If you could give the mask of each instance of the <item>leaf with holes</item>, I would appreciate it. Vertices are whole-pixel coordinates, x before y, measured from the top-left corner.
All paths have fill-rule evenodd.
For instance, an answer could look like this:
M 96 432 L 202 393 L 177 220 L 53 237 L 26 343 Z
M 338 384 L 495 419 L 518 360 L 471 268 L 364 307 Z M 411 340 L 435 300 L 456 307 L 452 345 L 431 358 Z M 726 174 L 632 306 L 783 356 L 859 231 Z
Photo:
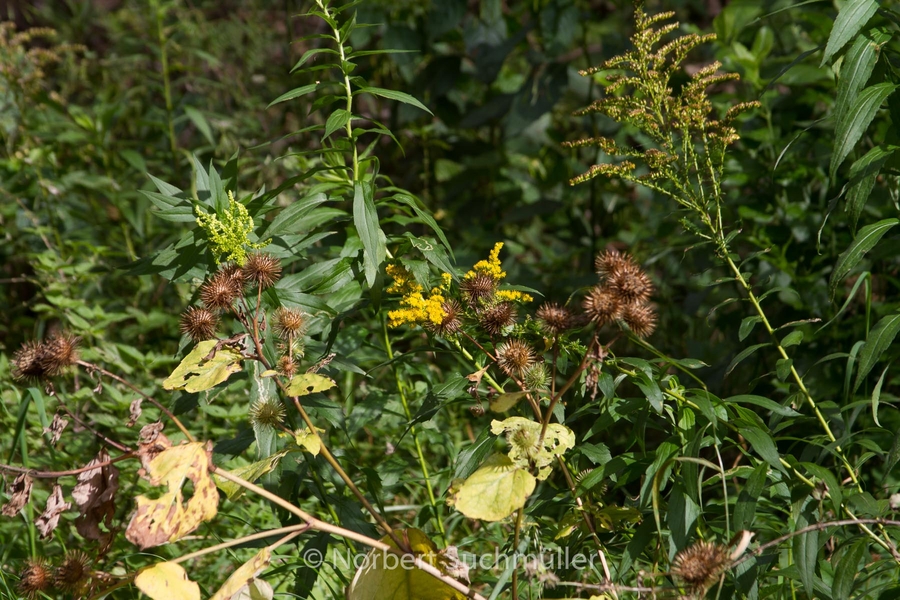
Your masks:
M 126 539 L 143 549 L 178 540 L 196 529 L 202 522 L 211 520 L 217 514 L 218 492 L 209 472 L 211 448 L 207 443 L 195 442 L 164 449 L 147 463 L 147 476 L 151 485 L 163 487 L 165 491 L 156 500 L 143 495 L 136 498 L 137 509 L 126 530 Z M 185 501 L 184 486 L 189 480 L 193 485 L 193 494 Z
M 296 376 L 292 379 L 287 387 L 287 392 L 289 396 L 305 396 L 313 393 L 322 392 L 335 387 L 336 383 L 330 378 L 318 374 L 310 373 Z
M 183 390 L 193 393 L 209 389 L 226 380 L 232 374 L 241 370 L 240 362 L 243 358 L 240 353 L 230 348 L 219 348 L 211 358 L 207 359 L 210 353 L 217 344 L 217 340 L 207 340 L 197 344 L 190 354 L 183 359 L 179 365 L 163 383 L 164 390 Z

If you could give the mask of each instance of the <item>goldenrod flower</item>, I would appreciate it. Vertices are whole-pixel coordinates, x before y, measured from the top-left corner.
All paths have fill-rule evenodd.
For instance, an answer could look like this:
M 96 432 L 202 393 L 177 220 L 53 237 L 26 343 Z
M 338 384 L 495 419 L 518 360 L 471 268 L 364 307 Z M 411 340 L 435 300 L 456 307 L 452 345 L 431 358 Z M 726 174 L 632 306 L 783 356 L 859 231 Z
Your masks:
M 426 297 L 422 286 L 415 282 L 410 273 L 400 265 L 388 265 L 386 269 L 388 275 L 393 279 L 393 283 L 386 289 L 390 293 L 399 293 L 404 294 L 400 301 L 402 308 L 388 312 L 389 327 L 397 327 L 404 324 L 421 325 L 442 325 L 447 314 L 444 305 L 447 299 L 442 292 L 443 285 L 432 289 Z

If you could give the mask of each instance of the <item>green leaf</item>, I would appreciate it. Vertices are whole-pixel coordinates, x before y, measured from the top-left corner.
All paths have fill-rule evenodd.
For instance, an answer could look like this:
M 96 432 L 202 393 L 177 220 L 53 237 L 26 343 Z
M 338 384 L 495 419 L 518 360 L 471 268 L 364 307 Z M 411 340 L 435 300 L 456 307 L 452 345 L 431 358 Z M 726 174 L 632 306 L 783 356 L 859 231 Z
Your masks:
M 866 24 L 878 9 L 878 3 L 874 0 L 849 0 L 839 12 L 829 37 L 820 67 L 828 61 L 850 41 Z M 813 589 L 809 589 L 810 594 Z
M 818 551 L 818 543 L 819 533 L 816 529 L 794 537 L 793 547 L 794 553 L 794 560 L 799 571 L 801 580 L 809 598 L 814 598 L 818 597 L 814 588 L 815 576 L 815 568 L 817 563 Z
M 266 108 L 269 108 L 276 104 L 297 98 L 315 91 L 319 85 L 314 83 L 296 88 L 287 92 L 271 102 Z
M 287 234 L 294 234 L 303 232 L 298 227 L 299 222 L 317 206 L 329 200 L 325 193 L 315 193 L 300 199 L 296 201 L 280 211 L 277 216 L 273 219 L 260 238 L 267 239 L 276 236 Z
M 302 67 L 309 59 L 318 54 L 324 53 L 326 54 L 339 55 L 339 52 L 331 48 L 326 48 L 313 48 L 306 51 L 292 68 L 290 72 L 293 73 Z M 274 104 L 279 101 L 276 101 L 271 104 Z
M 835 142 L 830 167 L 830 177 L 834 179 L 837 170 L 847 156 L 853 149 L 874 118 L 876 113 L 881 105 L 896 89 L 897 85 L 887 82 L 883 82 L 871 86 L 865 89 L 854 99 L 852 104 L 842 120 L 836 123 L 835 132 Z
M 858 389 L 861 383 L 890 346 L 900 329 L 900 314 L 892 314 L 881 319 L 870 332 L 860 353 L 859 360 L 859 368 L 853 390 Z
M 842 511 L 843 496 L 841 484 L 838 478 L 828 469 L 816 463 L 804 462 L 800 465 L 816 477 L 820 479 L 826 484 L 833 508 L 838 512 Z
M 140 190 L 140 193 L 147 197 L 159 210 L 151 210 L 150 213 L 164 220 L 176 222 L 195 222 L 196 219 L 193 208 L 187 201 L 155 192 Z
M 735 507 L 734 518 L 734 526 L 735 530 L 741 530 L 750 529 L 753 523 L 757 504 L 761 494 L 765 490 L 768 472 L 768 465 L 765 463 L 761 463 L 756 466 L 751 474 L 748 478 L 746 484 L 738 496 Z
M 727 368 L 725 374 L 726 376 L 731 373 L 738 364 L 762 347 L 770 346 L 772 344 L 767 342 L 768 343 L 757 344 L 744 349 L 733 359 Z
M 239 352 L 227 347 L 219 348 L 211 359 L 206 358 L 217 344 L 217 340 L 209 340 L 198 343 L 195 347 L 163 383 L 164 390 L 183 390 L 193 393 L 209 389 L 226 380 L 232 374 L 241 370 L 240 362 L 244 359 Z
M 200 111 L 193 107 L 189 106 L 184 106 L 185 114 L 188 118 L 197 128 L 212 147 L 216 145 L 211 126 L 206 118 Z
M 527 499 L 534 490 L 537 480 L 526 470 L 516 466 L 507 455 L 492 455 L 477 470 L 458 487 L 450 500 L 457 510 L 470 518 L 491 521 L 499 521 L 509 516 L 524 505 Z
M 748 316 L 742 320 L 739 330 L 739 341 L 744 341 L 752 331 L 756 324 L 761 321 L 761 317 L 757 316 Z
M 895 218 L 889 218 L 861 228 L 851 244 L 839 257 L 831 277 L 830 286 L 833 298 L 838 285 L 846 276 L 891 228 L 898 224 L 899 220 Z
M 297 375 L 292 378 L 286 389 L 286 393 L 291 396 L 305 396 L 314 393 L 323 392 L 336 386 L 336 383 L 331 379 L 322 375 L 311 373 L 305 373 L 307 374 Z
M 386 256 L 385 238 L 380 226 L 376 209 L 374 203 L 374 189 L 371 183 L 357 181 L 354 185 L 353 220 L 364 249 L 364 268 L 367 285 L 373 287 L 377 273 Z
M 252 483 L 264 475 L 274 470 L 282 458 L 288 454 L 291 450 L 285 449 L 262 460 L 243 466 L 229 470 L 228 473 L 232 474 Z M 240 497 L 244 493 L 245 488 L 229 480 L 227 480 L 213 473 L 213 478 L 218 488 L 224 492 L 229 500 L 234 500 Z
M 427 107 L 411 95 L 402 92 L 376 87 L 367 86 L 354 91 L 354 95 L 362 93 L 366 93 L 397 101 L 414 106 L 430 114 L 434 115 Z
M 889 160 L 897 148 L 896 146 L 877 146 L 858 159 L 851 165 L 849 186 L 846 193 L 847 201 L 845 209 L 850 214 L 851 226 L 855 229 L 859 217 L 875 184 L 877 177 L 885 163 Z
M 772 467 L 780 471 L 784 471 L 784 467 L 780 464 L 780 458 L 775 444 L 769 434 L 756 427 L 740 427 L 739 430 L 741 434 L 751 445 L 756 452 Z
M 853 587 L 854 580 L 860 571 L 859 566 L 867 550 L 868 542 L 867 538 L 860 538 L 843 547 L 839 560 L 836 566 L 832 590 L 832 600 L 849 600 Z
M 784 359 L 779 359 L 776 363 L 776 374 L 779 380 L 784 381 L 787 379 L 791 372 L 792 366 L 792 359 L 786 359 L 782 358 Z
M 504 393 L 490 399 L 490 411 L 497 413 L 503 413 L 508 411 L 517 405 L 520 400 L 526 396 L 526 392 L 514 392 L 510 393 Z
M 802 342 L 804 336 L 803 332 L 798 330 L 799 331 L 794 331 L 789 334 L 782 339 L 781 344 L 783 348 L 787 348 L 798 344 Z
M 874 30 L 870 33 L 874 38 L 863 35 L 858 36 L 844 57 L 837 86 L 837 94 L 833 112 L 835 123 L 841 122 L 852 101 L 868 81 L 878 58 L 878 50 L 882 44 L 890 39 L 890 35 L 884 32 Z
M 346 126 L 351 117 L 351 113 L 344 109 L 338 108 L 329 116 L 326 122 L 325 131 L 323 136 L 323 140 L 328 137 L 336 131 Z
M 744 403 L 756 405 L 780 415 L 788 417 L 795 417 L 800 416 L 800 413 L 789 407 L 784 406 L 768 398 L 755 395 L 739 395 L 731 397 L 725 399 L 726 402 L 740 403 Z
M 196 189 L 197 198 L 203 203 L 218 213 L 224 206 L 220 208 L 216 206 L 212 203 L 210 188 L 210 181 L 207 171 L 200 162 L 196 155 L 191 154 L 191 158 L 194 171 L 194 185 Z
M 419 207 L 416 201 L 413 197 L 403 194 L 395 194 L 392 198 L 401 203 L 411 207 L 423 223 L 429 226 L 434 231 L 438 238 L 450 254 L 451 258 L 455 259 L 452 248 L 445 236 L 442 230 L 434 219 L 430 214 Z
M 881 392 L 885 377 L 890 365 L 888 365 L 883 371 L 876 384 L 872 392 L 871 401 L 873 417 L 875 424 L 879 427 L 881 427 L 878 417 L 878 411 Z

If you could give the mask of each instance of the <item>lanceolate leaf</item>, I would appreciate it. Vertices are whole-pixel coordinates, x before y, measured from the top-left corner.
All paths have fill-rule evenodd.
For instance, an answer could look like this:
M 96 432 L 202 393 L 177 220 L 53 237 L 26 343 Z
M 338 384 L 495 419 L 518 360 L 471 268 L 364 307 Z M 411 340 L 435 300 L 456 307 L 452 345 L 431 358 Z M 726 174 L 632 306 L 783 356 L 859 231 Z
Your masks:
M 242 588 L 255 578 L 262 570 L 268 567 L 271 557 L 271 552 L 268 548 L 264 548 L 235 571 L 232 574 L 223 585 L 209 600 L 229 600 Z
M 369 287 L 373 286 L 378 271 L 386 255 L 385 238 L 380 226 L 374 202 L 374 190 L 372 184 L 367 182 L 356 182 L 354 186 L 353 219 L 364 250 L 364 266 L 366 281 Z
M 877 146 L 853 163 L 850 170 L 850 176 L 851 180 L 847 192 L 847 199 L 846 210 L 850 215 L 852 225 L 855 230 L 858 219 L 873 188 L 877 177 L 886 161 L 892 156 L 897 146 Z
M 854 388 L 856 390 L 893 341 L 900 329 L 900 314 L 892 314 L 881 319 L 869 334 L 859 356 L 859 368 Z
M 279 103 L 283 102 L 314 92 L 317 88 L 319 84 L 309 84 L 292 90 L 280 96 L 269 104 L 267 108 Z
M 873 29 L 871 35 L 862 35 L 858 36 L 844 58 L 841 68 L 837 88 L 837 95 L 833 111 L 835 122 L 841 122 L 850 104 L 868 81 L 878 58 L 878 50 L 882 44 L 890 39 L 890 35 Z
M 893 93 L 897 86 L 891 83 L 883 82 L 871 86 L 863 90 L 853 102 L 841 121 L 836 123 L 835 134 L 835 143 L 830 168 L 830 175 L 833 179 L 838 168 L 847 156 L 853 149 L 871 122 L 882 103 Z
M 848 42 L 861 30 L 878 9 L 878 3 L 874 0 L 849 0 L 839 12 L 828 40 L 821 64 L 822 66 L 829 60 Z
M 860 229 L 851 245 L 840 256 L 832 274 L 830 284 L 832 296 L 834 296 L 838 285 L 846 276 L 860 261 L 867 252 L 872 249 L 885 234 L 900 221 L 895 218 L 889 218 L 867 226 Z
M 362 87 L 353 94 L 366 93 L 405 103 L 416 107 L 430 114 L 433 114 L 427 107 L 411 95 L 402 92 L 376 87 Z

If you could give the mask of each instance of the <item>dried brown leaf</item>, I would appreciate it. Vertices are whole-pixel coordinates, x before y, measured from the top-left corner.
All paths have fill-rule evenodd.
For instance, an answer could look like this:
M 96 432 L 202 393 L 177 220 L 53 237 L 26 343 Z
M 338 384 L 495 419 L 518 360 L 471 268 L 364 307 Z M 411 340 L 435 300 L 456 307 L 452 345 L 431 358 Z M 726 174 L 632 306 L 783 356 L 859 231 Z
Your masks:
M 45 539 L 49 537 L 58 525 L 59 518 L 62 513 L 71 508 L 71 504 L 65 501 L 63 495 L 61 485 L 55 484 L 52 492 L 48 499 L 44 512 L 35 520 L 35 524 L 40 533 L 40 538 Z
M 72 492 L 72 497 L 80 513 L 75 523 L 77 531 L 86 539 L 97 540 L 103 539 L 110 534 L 99 529 L 102 522 L 108 530 L 112 530 L 112 522 L 115 511 L 115 496 L 119 486 L 119 471 L 114 465 L 106 464 L 110 458 L 106 450 L 102 450 L 87 466 L 102 465 L 79 474 L 76 485 Z
M 54 417 L 49 427 L 43 429 L 43 434 L 50 434 L 50 444 L 55 445 L 59 440 L 69 421 L 57 413 Z
M 11 517 L 15 517 L 30 499 L 33 482 L 32 478 L 27 473 L 22 473 L 16 478 L 9 487 L 8 492 L 10 499 L 3 507 L 1 512 L 4 516 Z

